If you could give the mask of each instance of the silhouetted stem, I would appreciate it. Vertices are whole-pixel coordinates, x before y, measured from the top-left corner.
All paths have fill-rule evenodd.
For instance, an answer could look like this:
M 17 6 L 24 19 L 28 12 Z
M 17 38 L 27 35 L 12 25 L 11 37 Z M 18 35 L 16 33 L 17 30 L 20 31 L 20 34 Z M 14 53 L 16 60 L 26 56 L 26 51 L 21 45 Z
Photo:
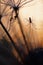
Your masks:
M 24 41 L 28 51 L 29 53 L 29 50 L 26 39 L 25 35 L 23 31 L 22 25 L 21 25 L 19 17 L 18 18 L 18 22 L 22 33 Z
M 12 43 L 19 55 L 22 61 L 24 62 L 20 53 L 20 52 L 15 44 L 15 43 L 8 32 L 1 21 L 0 19 L 0 23 L 2 27 L 8 36 Z

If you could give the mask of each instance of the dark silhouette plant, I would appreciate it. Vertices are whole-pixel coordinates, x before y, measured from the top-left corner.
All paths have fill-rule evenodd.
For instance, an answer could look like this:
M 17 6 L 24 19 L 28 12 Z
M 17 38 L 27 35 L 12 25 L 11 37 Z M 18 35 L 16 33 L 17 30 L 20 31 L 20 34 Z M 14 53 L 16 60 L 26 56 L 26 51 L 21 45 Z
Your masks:
M 14 23 L 14 19 L 15 21 L 17 17 L 18 21 L 18 22 L 23 36 L 25 43 L 26 46 L 28 51 L 29 51 L 29 50 L 26 39 L 25 35 L 23 31 L 22 25 L 20 21 L 21 21 L 18 15 L 19 15 L 19 9 L 25 5 L 26 4 L 33 1 L 34 0 L 27 0 L 29 1 L 23 0 L 24 1 L 20 0 L 18 0 L 15 4 L 15 0 L 7 0 L 7 2 L 3 0 L 1 1 L 4 1 L 0 3 L 7 5 L 8 6 L 10 6 L 10 9 L 13 8 L 12 13 L 10 20 L 10 24 L 13 24 L 11 23 L 12 19 Z M 15 14 L 14 18 L 12 17 L 13 13 L 14 11 L 16 15 Z

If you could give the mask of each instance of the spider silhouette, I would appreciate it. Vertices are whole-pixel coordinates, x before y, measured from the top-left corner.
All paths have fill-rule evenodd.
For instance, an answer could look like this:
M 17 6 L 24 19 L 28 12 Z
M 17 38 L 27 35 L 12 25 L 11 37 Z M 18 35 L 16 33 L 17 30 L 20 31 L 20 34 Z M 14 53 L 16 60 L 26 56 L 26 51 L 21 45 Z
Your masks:
M 15 10 L 16 15 L 14 17 L 15 19 L 18 18 L 19 13 L 19 9 L 25 5 L 26 4 L 33 1 L 34 0 L 30 0 L 26 1 L 26 0 L 21 1 L 23 0 L 18 0 L 16 4 L 15 1 L 16 0 L 7 0 L 7 3 L 6 0 L 1 0 L 4 2 L 0 2 L 1 3 L 11 7 L 12 9 L 13 7 L 12 14 Z M 12 17 L 11 17 L 10 21 L 14 18 Z
M 15 0 L 7 0 L 7 3 L 6 0 L 2 0 L 0 3 L 4 4 L 11 7 L 12 8 L 13 8 L 10 20 L 10 24 L 9 29 L 10 31 L 10 27 L 12 23 L 12 19 L 14 23 L 14 20 L 16 20 L 16 17 L 19 21 L 19 16 L 18 18 L 19 12 L 19 10 L 22 6 L 23 8 L 23 4 L 24 5 L 34 0 L 28 0 L 30 1 L 22 0 L 24 1 L 20 0 L 18 0 L 15 4 Z M 16 15 L 13 17 L 13 14 L 14 10 Z M 14 18 L 14 19 L 13 20 L 13 18 Z M 20 25 L 20 22 L 19 23 Z

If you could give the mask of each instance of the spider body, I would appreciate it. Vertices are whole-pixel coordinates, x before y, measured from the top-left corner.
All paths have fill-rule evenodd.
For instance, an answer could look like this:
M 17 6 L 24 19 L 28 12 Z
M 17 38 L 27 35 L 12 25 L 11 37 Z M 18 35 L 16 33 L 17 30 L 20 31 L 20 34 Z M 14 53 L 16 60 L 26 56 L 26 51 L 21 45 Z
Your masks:
M 14 6 L 13 8 L 16 14 L 15 17 L 15 19 L 18 18 L 18 14 L 19 6 Z
M 15 6 L 13 7 L 14 11 L 15 11 L 19 10 L 19 6 Z

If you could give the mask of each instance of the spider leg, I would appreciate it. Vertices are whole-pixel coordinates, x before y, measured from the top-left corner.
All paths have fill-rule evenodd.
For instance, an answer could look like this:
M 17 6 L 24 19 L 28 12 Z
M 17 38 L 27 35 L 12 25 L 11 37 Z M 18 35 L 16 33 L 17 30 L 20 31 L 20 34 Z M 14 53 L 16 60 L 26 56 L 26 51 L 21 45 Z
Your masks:
M 2 15 L 4 13 L 7 7 L 7 5 L 5 5 L 4 10 L 3 8 Z
M 15 1 L 13 0 L 8 0 L 8 3 L 12 4 L 11 5 L 15 6 Z
M 21 0 L 18 0 L 17 5 L 18 3 L 17 7 L 18 6 L 21 4 Z
M 7 5 L 6 4 L 3 10 L 2 13 L 3 14 L 7 7 Z
M 13 8 L 15 6 L 8 3 L 0 2 L 0 3 L 5 5 L 10 6 Z
M 12 2 L 14 5 L 15 7 L 15 0 L 12 0 Z
M 26 1 L 27 0 L 23 0 L 22 2 L 21 0 L 21 4 Z
M 18 7 L 20 8 L 26 4 L 33 1 L 33 0 L 25 2 Z
M 20 2 L 19 6 L 26 1 L 27 0 L 24 0 Z
M 10 31 L 13 18 L 13 12 L 15 11 L 12 11 L 10 15 L 11 17 L 9 19 L 9 26 L 8 31 Z

